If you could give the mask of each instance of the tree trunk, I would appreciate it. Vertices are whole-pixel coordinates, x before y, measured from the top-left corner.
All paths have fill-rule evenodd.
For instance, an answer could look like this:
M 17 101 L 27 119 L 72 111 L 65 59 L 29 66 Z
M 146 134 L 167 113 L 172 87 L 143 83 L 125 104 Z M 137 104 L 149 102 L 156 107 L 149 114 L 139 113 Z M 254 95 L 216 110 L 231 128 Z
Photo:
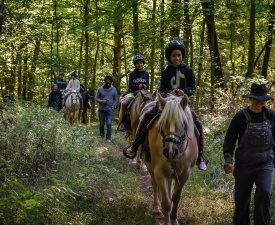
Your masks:
M 33 101 L 34 95 L 35 80 L 35 76 L 36 64 L 39 53 L 40 44 L 40 40 L 38 39 L 36 39 L 36 46 L 39 47 L 34 49 L 34 53 L 32 63 L 31 69 L 29 73 L 28 93 L 28 101 Z
M 268 65 L 271 49 L 273 37 L 272 31 L 273 31 L 274 24 L 275 10 L 275 2 L 274 0 L 273 5 L 270 14 L 268 32 L 268 41 L 267 41 L 265 53 L 263 63 L 262 72 L 262 76 L 264 76 L 264 78 L 267 78 L 267 75 Z
M 99 40 L 99 29 L 101 28 L 97 27 L 97 37 L 96 44 L 97 42 L 95 57 L 94 65 L 93 78 L 93 82 L 92 89 L 95 90 L 96 88 L 96 77 L 97 63 L 97 59 L 100 45 Z M 91 119 L 94 120 L 95 114 L 95 103 L 93 103 L 92 106 Z M 98 0 L 96 0 L 96 23 L 98 27 Z
M 215 60 L 214 62 L 213 60 L 214 65 L 212 67 L 214 68 L 215 66 L 214 77 L 215 75 L 215 80 L 219 82 L 219 86 L 223 88 L 223 74 L 221 66 L 220 57 L 218 46 L 217 35 L 216 36 L 214 17 L 214 1 L 212 0 L 209 2 L 202 2 L 203 12 L 206 20 L 207 30 L 208 30 L 207 34 L 207 38 L 209 46 L 210 48 L 211 44 L 211 41 L 214 41 L 214 48 L 212 54 L 211 52 L 211 57 L 213 56 Z M 211 40 L 211 34 L 214 33 L 214 40 Z
M 18 66 L 18 89 L 17 93 L 19 101 L 21 98 L 22 100 L 22 54 L 21 50 L 22 44 L 17 54 Z
M 114 34 L 115 32 L 114 39 L 114 52 L 113 67 L 114 87 L 116 87 L 118 96 L 120 96 L 120 87 L 121 75 L 120 77 L 121 71 L 121 56 L 122 46 L 122 42 L 121 40 L 123 36 L 122 27 L 122 7 L 121 2 L 118 2 L 114 12 L 114 16 L 115 20 L 114 25 Z
M 214 15 L 215 14 L 211 13 L 210 21 L 210 27 L 212 28 L 209 32 L 210 39 L 210 43 L 209 48 L 210 46 L 211 62 L 211 111 L 215 110 L 214 109 L 214 104 L 215 100 L 214 98 L 214 94 L 215 78 L 215 54 L 214 50 L 215 40 L 214 20 Z M 212 6 L 212 10 L 214 10 L 214 0 L 211 0 Z
M 84 19 L 85 25 L 85 71 L 84 84 L 87 89 L 87 79 L 89 71 L 89 35 L 88 31 L 89 15 L 89 8 L 90 0 L 86 0 L 85 9 Z
M 164 55 L 165 55 L 164 50 L 164 33 L 165 35 L 164 31 L 165 27 L 164 29 L 164 6 L 165 2 L 166 1 L 162 0 L 160 8 L 161 8 L 161 20 L 160 37 L 160 41 L 161 47 L 160 45 L 161 50 L 160 63 L 161 71 L 164 70 L 165 66 L 165 62 Z
M 152 36 L 153 34 L 151 49 L 150 65 L 151 69 L 151 73 L 150 90 L 152 94 L 153 92 L 154 86 L 155 70 L 154 72 L 155 66 L 154 64 L 155 60 L 155 20 L 156 4 L 156 0 L 153 0 L 153 4 L 152 21 Z
M 256 7 L 255 0 L 251 0 L 251 4 L 250 21 L 250 26 L 249 43 L 248 61 L 248 70 L 246 74 L 246 77 L 251 78 L 253 73 L 254 68 L 255 50 L 255 21 Z
M 5 0 L 3 0 L 1 1 L 0 12 L 0 37 L 2 35 L 2 31 L 4 18 L 4 4 Z
M 132 0 L 133 14 L 133 23 L 134 27 L 133 38 L 134 54 L 135 55 L 141 54 L 139 52 L 139 36 L 138 19 L 138 0 Z
M 81 74 L 82 61 L 83 55 L 82 57 L 83 53 L 82 55 L 83 49 L 83 42 L 84 36 L 83 38 L 84 33 L 82 29 L 81 39 L 80 46 L 80 54 L 79 59 L 78 70 L 78 74 Z
M 28 60 L 29 59 L 25 58 L 24 59 L 23 63 L 24 61 L 23 76 L 23 94 L 22 94 L 23 96 L 23 100 L 27 100 L 27 82 L 28 66 Z
M 180 9 L 181 9 L 180 2 L 181 4 L 181 0 L 172 0 L 171 7 L 170 16 L 171 20 L 170 27 L 171 25 L 170 32 L 171 39 L 179 39 L 180 29 L 181 20 L 180 22 L 181 15 L 179 8 Z
M 184 31 L 184 37 L 185 53 L 185 58 L 183 59 L 186 64 L 188 65 L 189 49 L 190 30 L 190 25 L 189 8 L 189 0 L 184 0 Z
M 201 37 L 200 42 L 200 53 L 198 69 L 197 85 L 198 87 L 197 91 L 196 100 L 197 107 L 199 110 L 199 97 L 200 93 L 201 79 L 202 71 L 203 57 L 203 53 L 204 41 L 205 25 L 205 18 L 202 22 L 202 28 L 200 36 Z
M 59 29 L 57 14 L 57 0 L 55 0 L 55 12 L 56 26 L 56 41 L 57 47 L 56 45 L 57 53 L 57 58 L 59 58 L 59 31 L 58 27 Z M 58 67 L 59 69 L 60 67 L 60 62 Z
M 235 74 L 235 64 L 233 58 L 233 39 L 234 33 L 233 18 L 234 20 L 233 15 L 233 13 L 231 13 L 230 16 L 230 42 L 231 42 L 230 47 L 230 59 L 232 67 L 232 75 L 234 78 Z M 234 82 L 232 79 L 231 86 L 231 93 L 234 93 Z
M 17 65 L 18 61 L 17 63 L 17 57 L 15 60 L 14 51 L 15 49 L 12 43 L 11 50 L 12 48 L 11 61 L 11 75 L 9 85 L 10 94 L 13 95 L 14 95 L 15 85 L 16 82 L 15 79 L 16 81 L 15 77 L 15 73 Z
M 51 37 L 51 86 L 54 81 L 53 74 L 53 59 L 52 61 L 53 53 L 53 41 L 54 43 L 53 34 L 53 22 L 52 22 Z

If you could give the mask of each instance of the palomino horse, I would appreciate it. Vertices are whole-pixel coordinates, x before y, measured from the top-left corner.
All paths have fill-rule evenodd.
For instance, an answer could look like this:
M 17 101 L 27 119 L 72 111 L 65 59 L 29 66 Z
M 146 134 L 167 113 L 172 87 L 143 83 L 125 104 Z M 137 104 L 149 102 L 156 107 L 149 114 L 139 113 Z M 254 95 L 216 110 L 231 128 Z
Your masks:
M 156 93 L 155 91 L 152 95 L 149 91 L 145 90 L 141 90 L 138 95 L 138 97 L 133 104 L 129 112 L 131 121 L 131 130 L 127 129 L 126 132 L 128 139 L 127 138 L 128 145 L 131 144 L 135 137 L 136 131 L 139 123 L 139 119 L 141 114 L 142 109 L 150 104 L 152 104 L 156 103 Z M 140 162 L 139 156 L 138 159 Z
M 66 102 L 65 101 L 66 111 L 66 117 L 68 121 L 71 125 L 77 120 L 80 106 L 80 101 L 78 97 L 78 92 L 76 90 L 72 90 L 71 92 L 70 90 L 70 96 L 68 96 Z
M 161 214 L 159 208 L 158 189 L 161 197 L 161 205 L 164 216 L 164 225 L 178 225 L 177 218 L 177 210 L 181 195 L 182 189 L 190 175 L 191 169 L 195 164 L 198 156 L 197 140 L 194 134 L 194 126 L 191 112 L 188 106 L 188 97 L 186 96 L 182 97 L 170 96 L 165 99 L 159 95 L 159 102 L 162 110 L 162 114 L 160 118 L 156 120 L 149 131 L 148 136 L 151 158 L 151 163 L 145 161 L 145 154 L 142 154 L 142 160 L 151 176 L 151 181 L 153 188 L 154 204 L 153 202 L 154 214 Z M 172 193 L 172 181 L 175 180 L 175 184 L 173 194 Z M 139 149 L 138 154 L 140 155 L 142 149 L 142 145 Z

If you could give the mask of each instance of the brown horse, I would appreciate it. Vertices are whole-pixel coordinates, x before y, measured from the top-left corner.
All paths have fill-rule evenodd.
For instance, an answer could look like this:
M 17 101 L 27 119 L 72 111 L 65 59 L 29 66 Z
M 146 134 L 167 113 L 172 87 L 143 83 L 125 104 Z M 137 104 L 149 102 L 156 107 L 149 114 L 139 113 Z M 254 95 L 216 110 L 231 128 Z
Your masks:
M 159 94 L 159 101 L 162 112 L 161 117 L 156 121 L 154 123 L 149 132 L 148 138 L 151 155 L 151 163 L 145 161 L 145 154 L 142 154 L 142 160 L 151 176 L 151 181 L 153 188 L 154 204 L 153 202 L 154 214 L 161 214 L 159 208 L 158 189 L 161 197 L 161 205 L 164 216 L 164 225 L 178 225 L 177 218 L 177 210 L 181 195 L 181 192 L 183 187 L 190 175 L 191 169 L 195 164 L 198 156 L 197 140 L 194 134 L 194 125 L 191 112 L 188 106 L 188 97 L 186 96 L 182 97 L 170 96 L 164 100 Z M 175 184 L 173 194 L 172 193 L 172 181 L 175 180 Z M 137 154 L 140 155 L 142 149 L 141 145 Z
M 141 90 L 138 95 L 138 97 L 133 104 L 129 112 L 131 121 L 131 128 L 129 131 L 127 128 L 126 133 L 128 138 L 127 141 L 127 145 L 131 144 L 135 137 L 137 128 L 139 123 L 139 119 L 143 110 L 141 109 L 146 108 L 150 105 L 156 103 L 156 93 L 155 91 L 152 95 L 149 91 L 145 90 Z

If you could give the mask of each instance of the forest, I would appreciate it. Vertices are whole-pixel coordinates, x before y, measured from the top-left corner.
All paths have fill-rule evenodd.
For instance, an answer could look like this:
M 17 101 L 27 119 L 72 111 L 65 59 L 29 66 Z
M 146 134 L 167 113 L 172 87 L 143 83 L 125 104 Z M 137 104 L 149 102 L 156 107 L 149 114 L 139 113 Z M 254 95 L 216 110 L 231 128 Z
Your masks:
M 163 220 L 157 220 L 152 215 L 152 187 L 145 182 L 149 175 L 142 167 L 135 167 L 121 156 L 121 150 L 126 144 L 123 133 L 114 134 L 117 127 L 119 103 L 115 109 L 112 139 L 113 144 L 108 144 L 99 137 L 98 126 L 98 104 L 93 102 L 87 114 L 89 124 L 72 126 L 65 122 L 62 113 L 55 113 L 47 109 L 48 98 L 54 84 L 59 77 L 60 72 L 64 72 L 67 83 L 71 78 L 70 73 L 75 71 L 84 87 L 96 90 L 104 84 L 104 77 L 110 75 L 114 78 L 113 86 L 117 89 L 118 100 L 128 88 L 130 71 L 134 70 L 133 59 L 135 55 L 142 55 L 146 62 L 144 69 L 150 74 L 150 93 L 159 88 L 161 72 L 168 64 L 165 58 L 165 50 L 167 43 L 173 39 L 180 40 L 185 46 L 186 55 L 183 62 L 193 69 L 196 79 L 196 92 L 190 99 L 191 104 L 202 122 L 205 135 L 205 154 L 210 161 L 207 171 L 200 171 L 195 167 L 183 190 L 178 211 L 179 224 L 231 224 L 234 211 L 234 176 L 224 174 L 222 147 L 226 131 L 234 114 L 248 104 L 241 96 L 249 93 L 252 82 L 265 83 L 270 96 L 275 97 L 275 57 L 275 49 L 273 44 L 275 25 L 275 0 L 119 0 L 0 0 L 0 101 L 8 90 L 12 98 L 11 103 L 0 109 L 0 224 L 143 224 L 147 225 L 162 224 Z M 271 224 L 275 224 L 274 193 L 272 199 Z M 255 188 L 253 188 L 250 209 L 253 213 Z M 267 106 L 274 110 L 274 101 L 268 101 Z M 271 187 L 275 188 L 274 180 Z
M 30 101 L 40 105 L 44 105 L 51 90 L 51 86 L 58 78 L 59 72 L 65 72 L 65 80 L 70 81 L 70 72 L 75 71 L 86 88 L 96 89 L 103 84 L 103 77 L 111 74 L 114 78 L 114 85 L 117 89 L 119 97 L 127 88 L 129 74 L 134 68 L 132 61 L 134 55 L 139 54 L 143 55 L 146 61 L 145 69 L 150 73 L 150 88 L 151 92 L 159 87 L 160 72 L 167 66 L 164 54 L 166 44 L 172 39 L 178 39 L 184 43 L 186 50 L 185 63 L 193 68 L 197 81 L 198 90 L 193 100 L 200 109 L 213 109 L 217 99 L 215 96 L 219 91 L 236 96 L 250 79 L 266 79 L 272 83 L 274 66 L 272 42 L 274 37 L 274 19 L 275 3 L 271 0 L 256 1 L 252 0 L 205 0 L 199 1 L 187 0 L 137 1 L 139 0 L 123 1 L 86 1 L 68 0 L 61 1 L 1 0 L 0 16 L 1 54 L 0 62 L 1 86 L 2 96 L 7 89 L 14 98 Z M 94 104 L 91 114 L 93 120 L 96 110 Z

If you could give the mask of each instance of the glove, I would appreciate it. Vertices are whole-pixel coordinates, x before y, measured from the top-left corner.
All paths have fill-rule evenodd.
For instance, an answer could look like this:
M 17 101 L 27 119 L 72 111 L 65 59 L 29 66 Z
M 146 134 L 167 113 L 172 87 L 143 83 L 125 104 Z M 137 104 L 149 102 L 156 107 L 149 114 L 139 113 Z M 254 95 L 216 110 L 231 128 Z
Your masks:
M 224 156 L 225 163 L 224 164 L 224 169 L 226 174 L 233 173 L 233 166 L 232 155 L 228 154 L 230 153 L 225 153 Z

